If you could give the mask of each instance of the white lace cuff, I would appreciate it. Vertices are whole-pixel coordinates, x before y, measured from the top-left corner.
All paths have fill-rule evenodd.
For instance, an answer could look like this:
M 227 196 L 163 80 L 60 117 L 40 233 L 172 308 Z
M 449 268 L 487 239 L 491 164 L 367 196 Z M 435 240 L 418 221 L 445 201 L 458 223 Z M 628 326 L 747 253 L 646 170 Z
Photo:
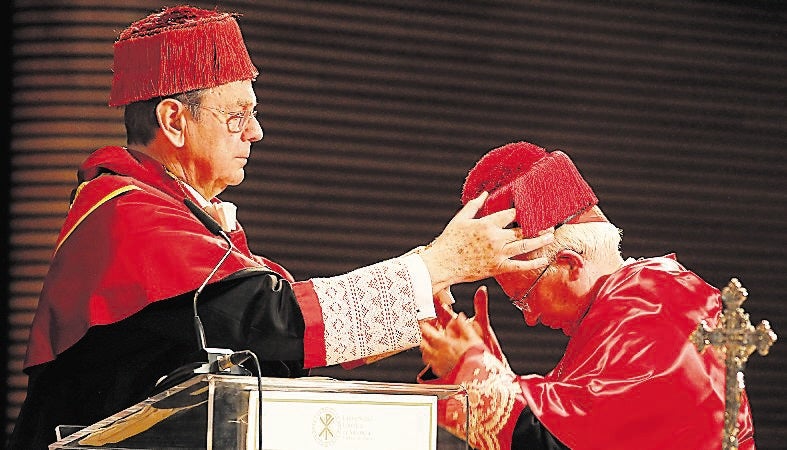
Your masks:
M 417 346 L 420 342 L 420 332 L 417 320 L 423 314 L 435 315 L 431 295 L 431 281 L 424 264 L 418 255 L 412 255 L 393 259 L 355 270 L 346 274 L 327 278 L 313 278 L 312 283 L 321 308 L 325 328 L 326 366 L 360 359 L 393 351 L 398 351 Z

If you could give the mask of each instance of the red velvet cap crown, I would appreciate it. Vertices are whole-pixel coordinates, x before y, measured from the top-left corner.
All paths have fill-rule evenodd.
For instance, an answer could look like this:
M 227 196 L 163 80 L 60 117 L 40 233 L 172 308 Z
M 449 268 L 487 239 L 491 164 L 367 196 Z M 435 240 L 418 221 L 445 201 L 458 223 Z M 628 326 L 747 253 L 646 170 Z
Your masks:
M 255 79 L 258 73 L 250 58 L 234 14 L 201 9 L 188 6 L 178 6 L 164 9 L 132 24 L 120 34 L 114 45 L 113 79 L 109 103 L 112 107 L 126 105 L 133 102 L 226 84 L 234 81 Z
M 565 223 L 576 223 L 605 220 L 602 216 L 592 215 L 583 216 L 584 212 L 598 203 L 598 199 L 567 155 L 560 151 L 547 152 L 543 148 L 527 142 L 514 142 L 492 150 L 482 157 L 468 175 L 463 188 L 462 197 L 463 204 L 487 191 L 489 196 L 479 213 L 479 217 L 513 207 L 516 209 L 516 220 L 527 238 L 536 236 L 539 231 Z

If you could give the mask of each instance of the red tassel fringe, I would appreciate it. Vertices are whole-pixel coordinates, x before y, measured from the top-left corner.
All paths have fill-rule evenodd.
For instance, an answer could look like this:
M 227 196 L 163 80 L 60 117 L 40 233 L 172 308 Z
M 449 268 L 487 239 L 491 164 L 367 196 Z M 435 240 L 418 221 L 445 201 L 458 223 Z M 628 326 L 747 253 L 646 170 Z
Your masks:
M 204 20 L 189 26 L 171 26 L 160 32 L 121 40 L 115 43 L 114 76 L 109 105 L 114 107 L 152 98 L 217 86 L 234 81 L 254 79 L 259 73 L 251 61 L 236 20 L 230 14 L 221 14 L 222 20 Z
M 547 152 L 542 148 L 526 142 L 516 142 L 494 149 L 481 158 L 474 168 L 470 171 L 463 187 L 462 202 L 466 203 L 486 190 L 490 195 L 477 216 L 483 216 L 512 207 L 516 208 L 516 221 L 523 230 L 525 237 L 533 237 L 540 231 L 560 224 L 597 204 L 598 200 L 590 187 L 582 177 L 568 156 L 560 151 Z

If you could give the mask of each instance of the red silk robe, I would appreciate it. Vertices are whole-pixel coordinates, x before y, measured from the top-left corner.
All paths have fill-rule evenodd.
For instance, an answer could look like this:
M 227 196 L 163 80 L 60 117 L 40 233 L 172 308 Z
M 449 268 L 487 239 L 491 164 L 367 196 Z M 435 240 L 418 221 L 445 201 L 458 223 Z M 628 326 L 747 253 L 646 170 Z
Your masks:
M 470 396 L 470 443 L 480 449 L 510 449 L 521 430 L 517 430 L 517 419 L 527 408 L 553 436 L 572 449 L 720 449 L 725 401 L 724 389 L 725 367 L 711 348 L 699 353 L 688 338 L 703 318 L 715 326 L 721 310 L 720 292 L 683 267 L 672 256 L 640 260 L 626 266 L 609 276 L 603 283 L 589 311 L 568 343 L 564 356 L 547 376 L 514 374 L 503 358 L 496 357 L 486 349 L 477 347 L 466 353 L 451 373 L 433 382 L 466 385 Z M 465 437 L 466 412 L 463 401 L 451 399 L 439 402 L 439 423 L 458 436 Z M 753 427 L 749 404 L 744 392 L 739 413 L 739 449 L 754 450 Z

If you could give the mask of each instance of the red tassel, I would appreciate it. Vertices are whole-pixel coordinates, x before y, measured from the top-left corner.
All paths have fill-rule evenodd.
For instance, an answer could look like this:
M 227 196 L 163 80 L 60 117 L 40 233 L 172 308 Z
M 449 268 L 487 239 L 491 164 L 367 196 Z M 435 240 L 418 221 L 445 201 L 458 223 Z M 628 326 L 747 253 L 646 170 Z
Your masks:
M 463 189 L 462 200 L 463 205 L 485 191 L 491 193 L 510 183 L 521 174 L 529 169 L 532 164 L 545 156 L 546 152 L 543 148 L 530 143 L 521 141 L 504 145 L 491 151 L 481 158 L 467 176 Z
M 585 211 L 596 204 L 598 200 L 590 187 L 582 177 L 568 156 L 560 151 L 547 152 L 542 148 L 526 142 L 515 142 L 495 149 L 486 154 L 469 173 L 463 187 L 462 202 L 466 203 L 484 191 L 489 192 L 489 196 L 478 215 L 480 217 L 512 207 L 516 207 L 516 221 L 523 230 L 525 237 L 534 237 L 539 231 L 561 224 Z
M 539 231 L 564 223 L 569 219 L 597 204 L 598 200 L 590 187 L 582 177 L 567 155 L 559 151 L 554 151 L 535 163 L 527 173 L 515 180 L 512 186 L 513 201 L 517 211 L 516 217 L 525 237 L 532 237 L 537 235 Z
M 137 101 L 222 85 L 234 81 L 255 79 L 259 72 L 251 61 L 238 24 L 231 14 L 186 7 L 169 8 L 137 22 L 122 32 L 114 47 L 113 80 L 109 106 L 120 106 Z

